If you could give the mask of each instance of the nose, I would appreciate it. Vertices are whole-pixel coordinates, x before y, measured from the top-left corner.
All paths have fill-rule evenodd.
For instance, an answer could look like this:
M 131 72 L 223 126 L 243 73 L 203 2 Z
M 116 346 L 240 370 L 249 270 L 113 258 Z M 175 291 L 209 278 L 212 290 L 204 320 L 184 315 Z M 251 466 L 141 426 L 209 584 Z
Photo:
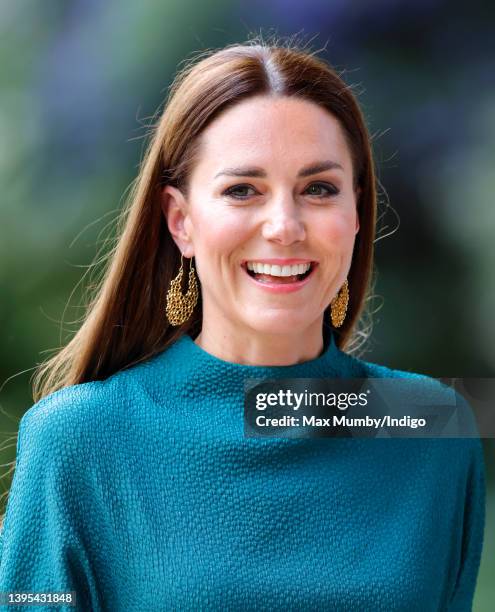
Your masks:
M 301 212 L 297 205 L 291 197 L 282 197 L 266 207 L 267 213 L 267 218 L 263 225 L 262 234 L 265 239 L 275 241 L 288 246 L 294 242 L 303 241 L 306 236 L 304 224 L 300 216 Z

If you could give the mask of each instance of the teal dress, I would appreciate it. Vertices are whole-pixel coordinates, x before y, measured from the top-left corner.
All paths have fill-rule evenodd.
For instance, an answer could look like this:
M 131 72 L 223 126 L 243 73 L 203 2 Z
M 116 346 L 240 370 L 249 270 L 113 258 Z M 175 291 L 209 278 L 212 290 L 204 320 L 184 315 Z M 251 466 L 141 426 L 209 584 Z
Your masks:
M 359 360 L 337 349 L 333 335 L 326 335 L 324 352 L 315 359 L 290 366 L 252 366 L 226 362 L 204 351 L 187 334 L 155 357 L 105 379 L 63 388 L 35 403 L 21 419 L 17 448 L 17 461 L 1 537 L 0 592 L 76 592 L 76 607 L 35 604 L 30 610 L 107 610 L 113 612 L 228 610 L 236 611 L 471 611 L 482 547 L 485 513 L 485 472 L 480 439 L 244 438 L 244 378 L 303 378 L 420 376 Z

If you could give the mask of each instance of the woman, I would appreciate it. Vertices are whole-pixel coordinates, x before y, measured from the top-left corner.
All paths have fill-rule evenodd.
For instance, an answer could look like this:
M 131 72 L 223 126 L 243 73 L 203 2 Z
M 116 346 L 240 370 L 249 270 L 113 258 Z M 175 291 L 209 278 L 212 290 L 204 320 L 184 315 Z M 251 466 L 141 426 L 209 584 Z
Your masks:
M 360 360 L 348 353 L 363 333 L 356 330 L 370 284 L 376 213 L 375 177 L 368 133 L 353 92 L 324 61 L 300 49 L 250 41 L 211 53 L 189 66 L 177 77 L 146 154 L 110 265 L 82 326 L 71 342 L 38 372 L 35 401 L 21 420 L 15 470 L 2 536 L 0 591 L 73 591 L 82 610 L 470 610 L 481 552 L 484 520 L 484 467 L 480 441 L 475 439 L 248 439 L 243 436 L 243 385 L 245 378 L 420 377 Z

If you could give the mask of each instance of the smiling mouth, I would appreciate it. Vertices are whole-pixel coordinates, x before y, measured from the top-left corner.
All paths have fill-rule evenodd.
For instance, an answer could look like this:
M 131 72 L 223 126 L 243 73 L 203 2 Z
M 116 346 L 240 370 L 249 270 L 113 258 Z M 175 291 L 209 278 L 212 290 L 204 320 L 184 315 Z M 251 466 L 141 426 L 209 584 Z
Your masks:
M 284 284 L 288 284 L 302 281 L 310 275 L 313 271 L 317 264 L 316 262 L 311 262 L 310 267 L 307 271 L 302 274 L 295 275 L 289 276 L 273 276 L 268 274 L 258 273 L 248 269 L 246 263 L 242 264 L 242 266 L 247 273 L 256 280 L 260 282 L 273 283 Z

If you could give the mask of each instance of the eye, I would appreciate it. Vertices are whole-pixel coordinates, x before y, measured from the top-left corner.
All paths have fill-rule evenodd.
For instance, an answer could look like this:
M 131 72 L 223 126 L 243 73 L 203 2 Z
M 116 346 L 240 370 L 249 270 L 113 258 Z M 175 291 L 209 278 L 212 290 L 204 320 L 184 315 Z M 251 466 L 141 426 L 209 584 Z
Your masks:
M 244 200 L 256 194 L 239 193 L 239 191 L 248 190 L 250 189 L 256 192 L 256 191 L 251 185 L 245 184 L 238 184 L 240 185 L 235 185 L 228 188 L 222 192 L 222 196 L 230 196 L 238 200 Z M 311 193 L 309 194 L 321 199 L 337 195 L 340 193 L 340 190 L 330 184 L 318 182 L 319 183 L 313 183 L 306 189 L 308 191 L 313 188 L 319 189 L 323 188 L 326 192 L 321 195 L 318 193 Z
M 234 198 L 234 199 L 238 199 L 241 200 L 247 198 L 251 196 L 245 194 L 243 195 L 233 195 L 239 190 L 251 189 L 255 189 L 251 186 L 246 184 L 242 184 L 240 185 L 235 185 L 228 188 L 222 192 L 222 195 L 235 197 Z
M 316 197 L 323 198 L 337 195 L 341 192 L 337 188 L 330 184 L 324 183 L 312 183 L 307 189 L 307 191 L 315 187 L 317 188 L 323 188 L 327 193 L 323 195 L 312 193 L 309 195 L 315 195 Z

